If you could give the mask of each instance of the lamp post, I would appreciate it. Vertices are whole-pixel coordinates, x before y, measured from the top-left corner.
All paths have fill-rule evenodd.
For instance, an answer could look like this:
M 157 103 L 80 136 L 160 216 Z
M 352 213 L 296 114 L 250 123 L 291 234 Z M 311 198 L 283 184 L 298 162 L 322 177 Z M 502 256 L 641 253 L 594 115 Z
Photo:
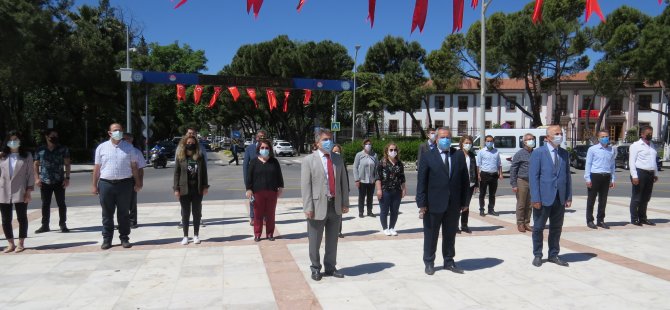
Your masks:
M 131 81 L 126 82 L 127 86 L 126 93 L 126 132 L 132 132 L 131 113 Z M 126 28 L 126 68 L 130 70 L 130 61 L 129 52 L 130 54 L 129 45 L 129 25 Z
M 352 142 L 354 141 L 355 137 L 355 124 L 356 116 L 355 112 L 356 100 L 356 83 L 357 61 L 357 55 L 359 50 L 361 46 L 356 44 L 355 49 L 354 67 L 353 74 L 353 97 L 352 118 Z
M 480 54 L 481 52 L 480 81 L 480 99 L 479 122 L 480 128 L 479 132 L 480 138 L 480 149 L 484 149 L 485 143 L 485 125 L 485 103 L 486 81 L 486 57 L 485 53 L 486 49 L 486 32 L 485 15 L 486 11 L 492 0 L 483 1 L 481 7 L 481 38 L 480 36 L 481 43 L 481 47 Z

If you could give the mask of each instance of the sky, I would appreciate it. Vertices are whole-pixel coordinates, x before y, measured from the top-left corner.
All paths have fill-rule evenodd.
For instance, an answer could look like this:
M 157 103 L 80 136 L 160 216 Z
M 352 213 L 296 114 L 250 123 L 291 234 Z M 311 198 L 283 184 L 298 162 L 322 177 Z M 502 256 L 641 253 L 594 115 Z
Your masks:
M 415 0 L 377 0 L 374 28 L 367 20 L 368 0 L 307 0 L 300 13 L 296 11 L 298 0 L 265 0 L 257 20 L 252 14 L 246 15 L 246 0 L 190 0 L 177 9 L 173 9 L 178 0 L 111 0 L 111 5 L 120 10 L 125 21 L 131 21 L 133 29 L 139 29 L 147 41 L 165 45 L 174 43 L 187 44 L 195 50 L 204 50 L 208 60 L 207 69 L 202 73 L 215 74 L 225 65 L 230 63 L 240 45 L 269 41 L 279 35 L 287 34 L 291 40 L 314 41 L 330 40 L 344 45 L 354 59 L 356 44 L 361 46 L 357 59 L 359 65 L 363 61 L 368 48 L 388 35 L 399 36 L 411 41 L 418 41 L 427 52 L 438 49 L 446 36 L 452 32 L 452 0 L 429 0 L 427 17 L 423 33 L 417 31 L 410 33 Z M 666 6 L 659 5 L 657 0 L 599 0 L 604 15 L 625 4 L 634 7 L 651 16 L 658 16 Z M 486 15 L 501 11 L 506 13 L 521 10 L 530 0 L 493 0 Z M 465 0 L 465 6 L 462 32 L 466 32 L 470 25 L 480 17 L 480 8 L 473 10 L 469 5 L 471 0 Z M 97 5 L 98 0 L 75 0 L 75 7 L 85 4 Z M 594 13 L 586 26 L 595 26 L 601 21 Z

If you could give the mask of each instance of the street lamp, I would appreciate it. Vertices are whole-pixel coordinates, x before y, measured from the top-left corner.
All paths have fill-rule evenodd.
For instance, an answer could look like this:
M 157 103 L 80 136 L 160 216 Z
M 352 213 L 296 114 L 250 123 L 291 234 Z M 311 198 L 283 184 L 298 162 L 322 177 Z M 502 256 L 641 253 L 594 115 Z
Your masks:
M 357 61 L 357 55 L 359 50 L 361 46 L 356 44 L 355 49 L 354 67 L 353 74 L 353 98 L 352 119 L 352 142 L 354 141 L 355 137 L 355 122 L 356 116 L 355 112 L 356 100 L 356 83 Z
M 126 132 L 132 132 L 131 111 L 131 82 L 129 81 L 127 82 L 126 97 Z M 130 61 L 129 52 L 130 54 L 129 45 L 129 25 L 126 28 L 126 68 L 130 71 Z
M 484 149 L 485 143 L 485 125 L 485 103 L 486 81 L 486 57 L 485 53 L 486 49 L 486 41 L 485 43 L 486 36 L 485 13 L 492 0 L 483 1 L 481 7 L 481 38 L 480 36 L 481 44 L 481 50 L 480 85 L 480 108 L 479 112 L 480 136 L 480 149 Z

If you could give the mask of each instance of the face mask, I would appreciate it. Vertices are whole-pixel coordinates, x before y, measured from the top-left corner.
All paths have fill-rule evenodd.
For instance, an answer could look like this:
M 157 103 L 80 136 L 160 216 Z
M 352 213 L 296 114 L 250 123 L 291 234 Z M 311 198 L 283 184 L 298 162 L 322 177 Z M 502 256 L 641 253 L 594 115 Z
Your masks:
M 557 135 L 555 136 L 554 136 L 552 141 L 554 145 L 554 146 L 559 147 L 563 140 L 563 137 L 561 135 Z
M 444 137 L 445 138 L 440 138 L 438 142 L 438 146 L 442 151 L 446 150 L 450 147 L 451 143 L 451 142 L 450 138 Z
M 652 138 L 652 134 L 649 134 L 645 136 L 645 138 L 647 141 L 651 141 Z
M 57 137 L 49 137 L 49 142 L 54 143 L 52 144 L 57 144 L 59 140 L 59 138 Z
M 390 151 L 389 150 L 388 155 L 391 158 L 395 158 L 397 156 L 397 152 L 395 151 Z
M 486 142 L 485 144 L 488 149 L 493 149 L 494 147 L 494 142 Z
M 435 141 L 436 135 L 433 133 L 429 135 L 429 139 L 432 141 Z
M 12 140 L 7 142 L 7 146 L 11 149 L 16 149 L 20 147 L 20 140 Z
M 528 147 L 530 148 L 534 148 L 535 146 L 535 140 L 528 140 L 525 142 Z
M 366 152 L 370 152 L 372 148 L 372 146 L 370 145 L 364 145 L 364 148 Z
M 338 151 L 334 151 L 332 152 L 339 155 L 341 153 Z
M 321 143 L 322 149 L 328 153 L 330 153 L 334 145 L 334 143 L 330 140 L 326 140 L 328 141 L 322 141 Z
M 463 149 L 467 151 L 470 151 L 472 147 L 472 144 L 463 144 Z
M 260 156 L 265 157 L 265 158 L 269 157 L 270 151 L 269 149 L 261 149 L 259 152 Z
M 608 145 L 609 143 L 609 137 L 602 137 L 604 138 L 600 138 L 600 143 L 604 145 Z
M 186 144 L 185 147 L 186 150 L 191 151 L 195 151 L 196 149 L 196 144 Z
M 121 140 L 123 138 L 123 134 L 122 132 L 117 130 L 118 131 L 113 131 L 112 134 L 111 138 L 117 141 Z

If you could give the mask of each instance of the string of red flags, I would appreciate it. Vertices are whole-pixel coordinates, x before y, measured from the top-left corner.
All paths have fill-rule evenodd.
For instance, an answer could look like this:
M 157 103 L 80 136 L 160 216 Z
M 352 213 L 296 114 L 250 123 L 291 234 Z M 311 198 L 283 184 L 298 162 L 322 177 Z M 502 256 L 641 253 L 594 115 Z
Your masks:
M 464 12 L 464 0 L 454 0 L 453 3 L 453 22 L 452 33 L 454 33 L 461 30 L 462 29 L 462 25 Z
M 297 11 L 300 12 L 302 8 L 303 5 L 305 4 L 306 0 L 299 0 L 299 2 L 297 6 Z
M 200 85 L 196 85 L 194 89 L 194 102 L 196 105 L 199 104 L 201 97 L 203 89 L 204 88 Z
M 597 0 L 587 0 L 586 3 L 586 15 L 585 20 L 587 23 L 592 13 L 594 12 L 599 16 L 601 21 L 605 23 L 605 19 L 598 3 Z
M 304 105 L 308 105 L 309 104 L 312 92 L 311 90 L 307 89 L 305 91 L 303 103 Z
M 370 21 L 371 27 L 371 29 L 374 25 L 374 23 L 376 4 L 376 0 L 369 0 L 368 11 L 368 18 L 366 18 Z
M 187 0 L 182 0 L 173 8 L 176 9 L 178 8 L 187 2 Z M 174 2 L 174 1 L 175 0 L 171 1 Z
M 478 0 L 472 0 L 471 5 L 471 6 L 474 10 L 478 5 Z
M 186 101 L 186 90 L 184 85 L 182 84 L 177 84 L 177 102 Z
M 214 89 L 214 93 L 210 100 L 208 107 L 209 109 L 213 108 L 221 92 L 222 88 L 218 86 L 215 86 Z
M 290 93 L 290 91 L 286 90 L 284 92 L 284 98 L 283 107 L 282 111 L 285 113 L 288 112 L 288 101 Z
M 232 86 L 230 87 L 228 87 L 228 89 L 232 96 L 234 102 L 238 102 L 237 101 L 240 96 L 240 94 L 237 88 L 238 87 Z
M 428 0 L 416 0 L 413 16 L 411 30 L 411 34 L 418 26 L 420 33 L 422 33 L 427 15 L 428 4 Z
M 259 107 L 259 106 L 257 102 L 256 96 L 256 92 L 254 88 L 246 88 L 246 91 L 247 93 L 250 97 L 254 103 L 257 110 Z
M 268 88 L 267 90 L 266 88 L 266 93 L 268 100 L 268 104 L 270 112 L 271 111 L 276 108 L 277 108 L 277 101 L 276 96 L 274 92 L 274 90 Z
M 258 18 L 258 15 L 260 11 L 261 7 L 263 3 L 263 0 L 247 0 L 247 13 L 249 14 L 251 10 L 253 10 L 254 16 L 254 18 Z

